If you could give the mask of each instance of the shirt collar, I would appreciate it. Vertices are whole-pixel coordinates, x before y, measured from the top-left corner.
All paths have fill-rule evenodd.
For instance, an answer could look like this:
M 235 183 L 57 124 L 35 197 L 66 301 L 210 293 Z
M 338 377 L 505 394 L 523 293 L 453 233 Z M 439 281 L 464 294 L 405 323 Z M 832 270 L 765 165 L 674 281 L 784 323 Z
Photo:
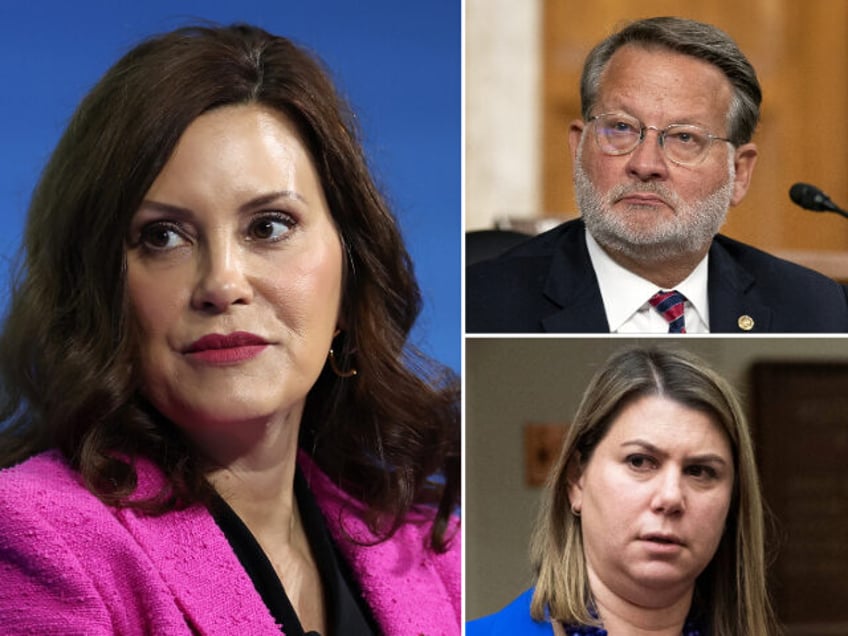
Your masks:
M 634 314 L 645 306 L 649 298 L 660 289 L 657 285 L 635 274 L 614 261 L 586 229 L 586 243 L 591 262 L 597 278 L 609 326 L 611 332 L 617 332 Z M 708 253 L 696 266 L 686 279 L 674 288 L 685 296 L 687 300 L 707 329 L 709 328 L 709 308 L 707 288 Z

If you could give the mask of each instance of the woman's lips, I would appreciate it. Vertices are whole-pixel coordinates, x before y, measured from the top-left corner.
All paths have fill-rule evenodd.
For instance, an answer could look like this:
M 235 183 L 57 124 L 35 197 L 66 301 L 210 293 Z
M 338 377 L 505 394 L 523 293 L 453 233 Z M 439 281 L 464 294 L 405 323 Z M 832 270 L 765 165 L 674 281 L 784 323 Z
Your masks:
M 198 339 L 185 348 L 183 353 L 193 360 L 214 364 L 232 364 L 248 360 L 257 356 L 269 345 L 268 341 L 258 335 L 247 332 L 235 332 L 228 334 L 208 334 Z
M 640 539 L 651 552 L 658 553 L 675 553 L 684 547 L 684 541 L 675 535 L 669 534 L 655 533 L 657 534 L 649 534 L 641 536 Z

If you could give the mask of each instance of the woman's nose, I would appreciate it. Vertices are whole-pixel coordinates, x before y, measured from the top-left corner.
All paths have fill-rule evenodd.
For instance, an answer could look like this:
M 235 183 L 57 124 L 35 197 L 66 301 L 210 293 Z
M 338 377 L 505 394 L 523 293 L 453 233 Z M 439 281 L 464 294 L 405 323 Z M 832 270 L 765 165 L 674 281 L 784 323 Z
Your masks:
M 665 515 L 678 514 L 685 510 L 685 498 L 682 480 L 682 476 L 679 472 L 671 470 L 667 470 L 658 475 L 656 479 L 656 489 L 654 493 L 652 504 L 652 509 Z
M 218 313 L 226 311 L 231 305 L 249 304 L 253 297 L 253 290 L 249 280 L 249 274 L 246 270 L 246 262 L 237 243 L 223 238 L 207 244 L 202 251 L 198 266 L 198 277 L 192 296 L 192 304 L 194 308 L 202 311 Z

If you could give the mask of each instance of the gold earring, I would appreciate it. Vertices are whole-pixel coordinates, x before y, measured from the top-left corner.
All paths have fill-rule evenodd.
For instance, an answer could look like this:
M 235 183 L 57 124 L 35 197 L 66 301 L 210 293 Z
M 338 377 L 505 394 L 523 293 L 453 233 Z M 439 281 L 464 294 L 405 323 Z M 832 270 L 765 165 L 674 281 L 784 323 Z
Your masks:
M 340 370 L 337 364 L 334 353 L 333 348 L 330 348 L 328 358 L 331 368 L 335 374 L 339 377 L 344 378 L 348 378 L 357 375 L 357 370 L 352 367 L 349 370 L 345 371 Z

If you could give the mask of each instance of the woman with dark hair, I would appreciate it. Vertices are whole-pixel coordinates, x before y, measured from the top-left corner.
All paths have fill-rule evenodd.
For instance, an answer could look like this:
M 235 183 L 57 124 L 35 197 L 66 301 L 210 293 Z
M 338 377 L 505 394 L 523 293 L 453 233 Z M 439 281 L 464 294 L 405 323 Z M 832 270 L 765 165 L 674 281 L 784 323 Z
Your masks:
M 42 175 L 29 210 L 22 263 L 0 341 L 0 524 L 0 625 L 9 633 L 452 634 L 460 632 L 460 539 L 455 511 L 459 497 L 459 387 L 455 377 L 411 349 L 406 340 L 420 309 L 420 294 L 397 226 L 370 175 L 347 107 L 316 60 L 287 40 L 248 25 L 191 27 L 149 39 L 125 55 L 83 100 Z
M 583 636 L 614 634 L 653 634 L 675 636 L 773 635 L 779 633 L 767 594 L 763 504 L 748 423 L 730 385 L 700 360 L 684 352 L 636 348 L 623 350 L 610 358 L 590 381 L 548 481 L 547 494 L 536 523 L 531 549 L 536 585 L 499 613 L 468 623 L 467 635 L 536 634 Z

